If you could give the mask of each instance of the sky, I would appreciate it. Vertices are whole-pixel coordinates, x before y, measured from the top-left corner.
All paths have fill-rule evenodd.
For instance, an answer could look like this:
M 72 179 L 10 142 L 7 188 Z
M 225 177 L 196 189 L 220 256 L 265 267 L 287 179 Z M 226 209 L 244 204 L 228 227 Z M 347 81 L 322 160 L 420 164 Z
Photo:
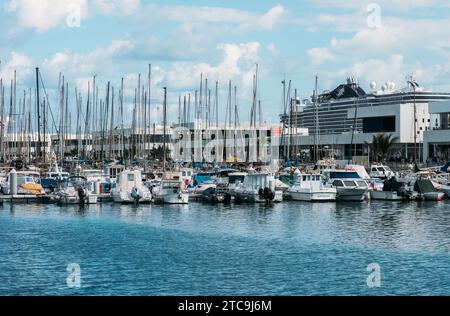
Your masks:
M 208 78 L 212 88 L 215 81 L 219 81 L 220 120 L 224 117 L 228 81 L 237 86 L 240 114 L 243 121 L 248 119 L 252 102 L 252 83 L 257 63 L 259 71 L 258 99 L 262 102 L 263 121 L 276 123 L 282 110 L 282 80 L 292 81 L 292 96 L 295 88 L 300 99 L 310 97 L 314 88 L 314 75 L 319 76 L 319 91 L 332 89 L 350 76 L 355 77 L 366 91 L 372 81 L 380 87 L 387 81 L 395 82 L 397 87 L 404 87 L 407 76 L 412 75 L 427 90 L 450 93 L 450 2 L 446 0 L 340 0 L 298 0 L 277 1 L 259 0 L 197 1 L 95 0 L 0 0 L 0 76 L 5 84 L 7 96 L 13 72 L 17 69 L 18 91 L 34 87 L 34 67 L 39 67 L 51 100 L 50 104 L 54 109 L 58 101 L 56 92 L 60 72 L 64 75 L 73 96 L 76 88 L 85 96 L 88 82 L 96 74 L 101 96 L 108 81 L 118 89 L 121 78 L 125 77 L 127 122 L 131 121 L 132 101 L 139 73 L 146 79 L 150 63 L 152 67 L 152 120 L 161 120 L 162 88 L 168 87 L 169 119 L 175 122 L 177 118 L 178 98 L 199 89 L 200 75 Z M 70 109 L 76 108 L 72 99 Z

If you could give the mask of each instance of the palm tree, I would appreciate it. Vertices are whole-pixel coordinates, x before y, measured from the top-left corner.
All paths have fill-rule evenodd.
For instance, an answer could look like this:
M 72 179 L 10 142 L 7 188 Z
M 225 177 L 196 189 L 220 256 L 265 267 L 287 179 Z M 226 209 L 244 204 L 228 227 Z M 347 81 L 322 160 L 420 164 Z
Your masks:
M 394 143 L 397 141 L 397 137 L 395 137 L 391 134 L 379 133 L 380 134 L 373 135 L 372 143 L 368 143 L 366 140 L 365 144 L 369 147 L 372 152 L 373 161 L 378 162 L 379 158 L 384 159 Z

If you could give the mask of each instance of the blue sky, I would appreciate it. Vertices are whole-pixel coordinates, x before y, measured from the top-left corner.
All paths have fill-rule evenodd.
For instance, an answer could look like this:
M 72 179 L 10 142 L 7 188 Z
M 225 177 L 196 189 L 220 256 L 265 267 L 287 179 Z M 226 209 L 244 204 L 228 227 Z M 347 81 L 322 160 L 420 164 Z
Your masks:
M 363 1 L 357 0 L 233 1 L 65 0 L 2 0 L 0 4 L 0 42 L 1 76 L 7 84 L 11 79 L 13 70 L 17 68 L 20 90 L 33 85 L 33 70 L 39 65 L 55 105 L 58 101 L 54 92 L 60 71 L 64 74 L 71 87 L 86 93 L 87 83 L 95 73 L 102 90 L 109 79 L 117 88 L 124 75 L 129 104 L 137 83 L 137 73 L 146 76 L 148 64 L 153 66 L 152 105 L 155 119 L 156 107 L 162 103 L 162 86 L 169 88 L 170 118 L 175 121 L 178 96 L 193 92 L 198 88 L 201 72 L 212 82 L 220 80 L 220 105 L 224 112 L 226 100 L 226 86 L 229 79 L 238 86 L 241 117 L 245 120 L 250 112 L 252 75 L 257 62 L 260 70 L 260 87 L 258 96 L 262 103 L 265 121 L 276 122 L 281 109 L 282 79 L 290 80 L 301 98 L 309 97 L 314 87 L 314 75 L 319 74 L 319 89 L 330 89 L 342 82 L 349 76 L 355 76 L 367 91 L 372 80 L 379 86 L 388 81 L 394 81 L 397 87 L 403 87 L 407 75 L 413 74 L 424 87 L 436 91 L 450 92 L 450 3 L 445 0 L 395 0 Z M 71 22 L 79 21 L 79 27 L 69 27 Z M 131 107 L 127 105 L 129 121 Z

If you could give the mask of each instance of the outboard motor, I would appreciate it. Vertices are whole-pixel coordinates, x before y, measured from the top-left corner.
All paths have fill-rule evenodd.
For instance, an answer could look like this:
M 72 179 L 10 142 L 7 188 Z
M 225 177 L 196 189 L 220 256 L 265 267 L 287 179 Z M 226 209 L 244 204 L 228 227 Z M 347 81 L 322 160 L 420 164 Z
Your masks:
M 265 190 L 262 188 L 261 187 L 258 191 L 258 194 L 260 198 L 265 198 Z
M 273 193 L 271 189 L 270 191 L 270 188 L 266 187 L 265 189 L 264 187 L 264 198 L 268 203 L 272 201 L 275 197 L 274 191 Z
M 80 206 L 84 206 L 85 204 L 86 194 L 85 190 L 81 187 L 78 187 L 77 191 L 79 199 L 79 204 Z
M 135 205 L 139 204 L 139 201 L 142 197 L 139 191 L 136 187 L 133 187 L 132 191 L 131 192 L 131 197 L 133 198 L 134 202 Z

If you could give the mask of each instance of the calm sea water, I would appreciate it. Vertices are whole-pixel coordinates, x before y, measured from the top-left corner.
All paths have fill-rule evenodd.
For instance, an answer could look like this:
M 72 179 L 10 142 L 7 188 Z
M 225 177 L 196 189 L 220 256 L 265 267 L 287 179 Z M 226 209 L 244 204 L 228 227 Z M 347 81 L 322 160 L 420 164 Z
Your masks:
M 81 211 L 78 207 L 59 207 L 55 205 L 0 205 L 0 295 L 342 295 L 380 295 L 385 294 L 450 295 L 450 202 L 433 203 L 423 202 L 405 204 L 386 202 L 312 204 L 299 202 L 289 202 L 270 206 L 257 205 L 239 206 L 210 206 L 193 203 L 187 206 L 124 206 L 109 204 L 87 207 Z M 67 266 L 72 263 L 79 264 L 81 288 L 68 287 Z M 381 286 L 369 288 L 367 265 L 377 263 L 381 270 Z

